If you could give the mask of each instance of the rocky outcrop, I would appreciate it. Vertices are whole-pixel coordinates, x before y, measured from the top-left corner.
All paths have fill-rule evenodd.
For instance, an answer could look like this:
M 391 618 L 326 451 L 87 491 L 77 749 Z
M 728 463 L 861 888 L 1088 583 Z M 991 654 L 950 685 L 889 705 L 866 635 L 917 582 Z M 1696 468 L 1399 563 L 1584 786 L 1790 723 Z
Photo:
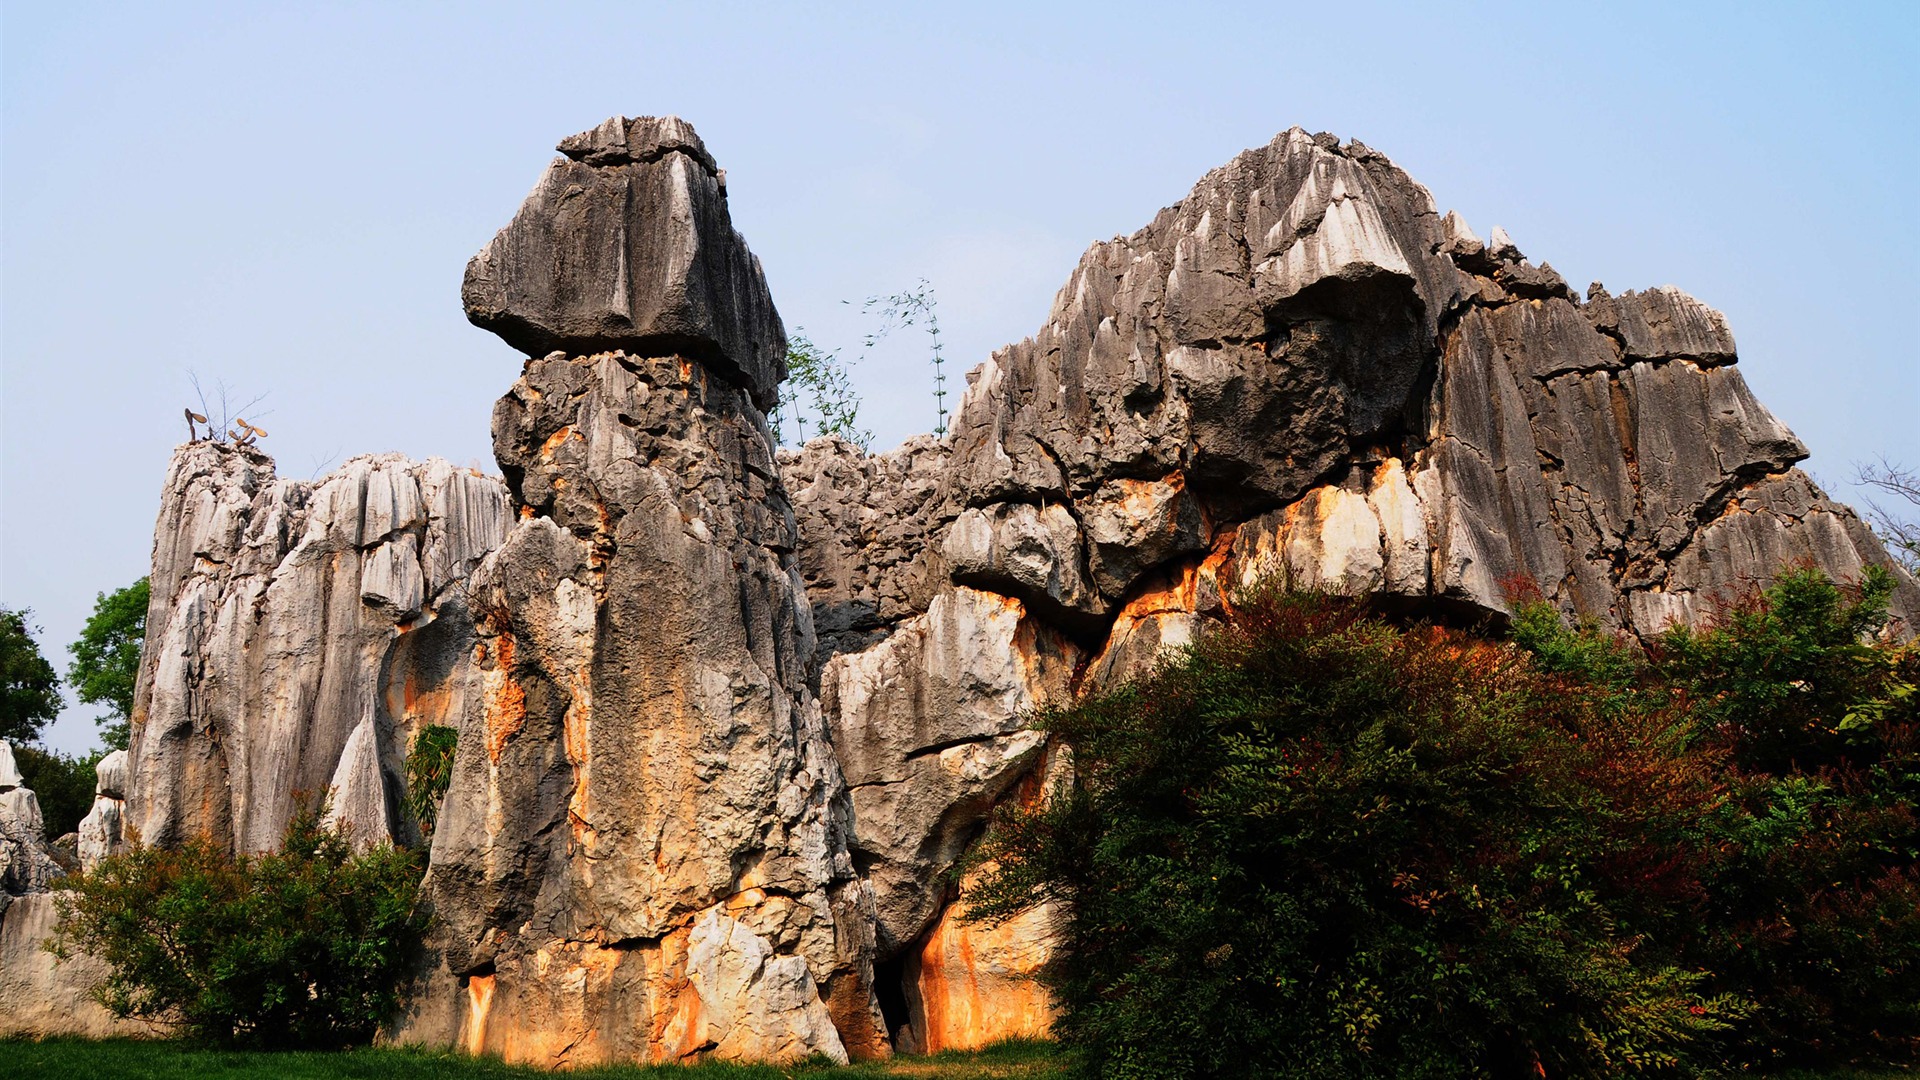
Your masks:
M 455 724 L 474 704 L 467 578 L 480 558 L 500 544 L 511 521 L 502 481 L 434 459 L 418 464 L 395 454 L 358 457 L 314 483 L 278 478 L 272 460 L 251 447 L 200 441 L 176 450 L 163 489 L 153 560 L 150 602 L 128 764 L 135 796 L 127 807 L 127 831 L 147 844 L 166 844 L 203 834 L 244 852 L 277 845 L 292 814 L 334 798 L 334 820 L 349 822 L 363 842 L 419 840 L 402 807 L 405 755 L 415 733 L 427 724 Z
M 115 750 L 102 758 L 96 765 L 96 786 L 95 799 L 88 813 L 79 824 L 75 856 L 82 870 L 90 872 L 102 861 L 122 848 L 124 841 L 124 819 L 125 799 L 129 788 L 128 753 L 124 750 Z
M 760 410 L 772 409 L 785 369 L 785 336 L 758 262 L 729 222 L 724 176 L 691 126 L 675 117 L 615 118 L 558 144 L 563 156 L 552 163 L 514 219 L 468 265 L 462 296 L 469 318 L 531 356 L 558 350 L 578 355 L 619 349 L 640 355 L 681 355 L 699 360 L 709 371 L 745 388 Z
M 1486 243 L 1377 151 L 1295 129 L 1219 168 L 1137 234 L 1093 246 L 1060 293 L 1042 330 L 974 369 L 948 438 L 873 456 L 828 439 L 782 459 L 802 503 L 802 560 L 818 621 L 850 627 L 825 652 L 821 699 L 854 792 L 854 849 L 878 896 L 880 962 L 900 970 L 907 1001 L 894 1033 L 918 1046 L 966 1046 L 1030 1032 L 1045 1010 L 1001 976 L 1034 968 L 1046 949 L 1039 927 L 975 928 L 956 918 L 947 875 L 992 808 L 1041 758 L 1042 743 L 1016 715 L 1131 676 L 1204 630 L 1238 590 L 1266 580 L 1394 598 L 1435 618 L 1500 619 L 1510 589 L 1529 582 L 1570 613 L 1648 636 L 1803 559 L 1843 579 L 1891 562 L 1852 512 L 1828 501 L 1794 465 L 1807 451 L 1745 388 L 1724 318 L 1677 289 L 1579 296 L 1548 265 L 1532 265 L 1501 228 Z M 1902 576 L 1895 610 L 1920 616 L 1920 588 Z M 974 613 L 966 646 L 942 650 L 958 612 Z
M 44 821 L 36 794 L 25 786 L 8 742 L 0 739 L 0 915 L 12 899 L 33 893 L 44 892 L 62 872 L 46 840 Z
M 534 359 L 493 413 L 494 446 L 521 520 L 472 579 L 481 706 L 463 726 L 452 785 L 433 839 L 429 884 L 438 920 L 436 968 L 423 977 L 404 1036 L 558 1066 L 624 1058 L 672 1062 L 710 1056 L 769 1059 L 885 1053 L 889 1047 L 872 987 L 872 895 L 850 858 L 848 795 L 811 686 L 816 640 L 797 560 L 798 536 L 761 406 L 771 402 L 782 332 L 751 257 L 733 232 L 711 160 L 680 121 L 614 121 L 572 140 L 508 229 L 469 267 L 468 314 L 516 344 L 560 347 Z M 573 287 L 546 278 L 552 267 L 576 268 L 637 307 L 665 302 L 656 327 L 614 339 L 580 327 Z M 503 327 L 494 310 L 501 294 L 520 321 L 558 329 L 535 340 Z M 727 270 L 750 269 L 751 288 L 712 292 Z M 631 243 L 600 263 L 609 235 Z
M 1088 250 L 1037 333 L 976 367 L 948 434 L 872 455 L 834 438 L 776 454 L 765 419 L 784 374 L 784 333 L 756 261 L 730 223 L 723 174 L 690 126 L 674 118 L 614 119 L 568 140 L 513 220 L 467 267 L 466 313 L 529 356 L 492 420 L 501 479 L 391 455 L 357 458 L 315 483 L 281 479 L 257 448 L 199 442 L 176 451 L 163 493 L 127 780 L 105 764 L 78 853 L 90 865 L 124 837 L 163 844 L 206 833 L 243 852 L 273 845 L 293 813 L 320 808 L 363 843 L 425 841 L 403 808 L 406 747 L 424 724 L 458 728 L 454 773 L 428 852 L 435 933 L 394 1038 L 540 1063 L 875 1056 L 1045 1033 L 1052 1007 L 1035 981 L 1063 913 L 1045 909 L 994 927 L 965 920 L 955 879 L 997 804 L 1042 798 L 1071 775 L 1071 755 L 1030 726 L 1034 712 L 1131 677 L 1207 630 L 1245 587 L 1271 579 L 1388 599 L 1427 617 L 1498 621 L 1519 585 L 1604 625 L 1647 636 L 1802 559 L 1844 578 L 1889 561 L 1869 531 L 1794 468 L 1807 451 L 1746 389 L 1725 319 L 1678 289 L 1578 293 L 1496 227 L 1485 241 L 1377 151 L 1295 129 L 1213 171 L 1145 228 Z M 21 914 L 0 926 L 6 950 L 43 932 L 51 902 L 29 795 L 0 790 L 0 875 Z M 83 967 L 47 967 L 24 945 L 0 966 L 0 1029 L 47 1032 L 29 996 L 60 1003 Z M 1896 613 L 1920 615 L 1920 586 L 1900 577 Z
M 104 962 L 84 953 L 71 953 L 61 959 L 44 947 L 55 936 L 60 893 L 41 891 L 14 898 L 0 912 L 0 1038 L 80 1037 L 85 1038 L 138 1037 L 156 1034 L 146 1023 L 118 1020 L 91 997 L 92 990 L 108 976 Z
M 99 960 L 79 953 L 60 960 L 45 948 L 54 935 L 58 914 L 58 884 L 63 872 L 45 838 L 43 821 L 36 794 L 24 786 L 9 743 L 0 739 L 0 1038 L 76 1035 L 86 1037 L 144 1034 L 144 1025 L 117 1021 L 88 995 L 107 971 Z M 98 772 L 102 785 L 125 782 L 124 770 L 116 772 L 106 763 L 125 756 L 119 752 L 104 759 Z

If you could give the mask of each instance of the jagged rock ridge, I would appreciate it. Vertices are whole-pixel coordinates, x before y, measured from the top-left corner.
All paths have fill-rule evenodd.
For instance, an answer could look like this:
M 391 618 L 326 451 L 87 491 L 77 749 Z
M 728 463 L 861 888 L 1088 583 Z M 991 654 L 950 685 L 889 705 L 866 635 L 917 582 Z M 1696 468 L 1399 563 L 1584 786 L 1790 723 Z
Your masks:
M 289 814 L 332 793 L 334 819 L 370 839 L 422 840 L 402 809 L 404 748 L 422 723 L 459 726 L 455 776 L 431 841 L 429 884 L 439 926 L 395 1037 L 554 1065 L 723 1057 L 870 1056 L 1045 1033 L 1052 1007 L 1027 976 L 1047 957 L 1056 911 L 987 929 L 959 919 L 952 876 L 998 802 L 1041 798 L 1072 766 L 1025 722 L 1032 710 L 1120 680 L 1206 629 L 1242 585 L 1282 572 L 1305 585 L 1381 594 L 1438 617 L 1498 618 L 1513 584 L 1528 580 L 1562 608 L 1644 636 L 1800 558 L 1843 578 L 1889 561 L 1869 532 L 1793 467 L 1807 450 L 1746 391 L 1725 319 L 1677 289 L 1578 295 L 1497 227 L 1485 242 L 1378 152 L 1295 129 L 1213 171 L 1141 231 L 1090 248 L 1037 333 L 975 368 L 949 434 L 873 455 L 833 438 L 776 454 L 764 417 L 781 378 L 784 335 L 758 266 L 728 219 L 723 174 L 690 126 L 674 118 L 616 118 L 570 139 L 514 219 L 468 266 L 467 314 L 530 355 L 492 420 L 503 481 L 394 456 L 358 459 L 313 485 L 278 479 L 257 450 L 195 443 L 175 453 L 156 530 L 154 592 L 124 808 L 103 770 L 88 858 L 111 848 L 111 818 L 152 843 L 206 831 L 243 850 L 272 844 Z M 0 924 L 4 950 L 29 947 L 51 908 Z M 1902 578 L 1896 612 L 1920 613 L 1920 588 Z M 19 1015 L 27 990 L 0 990 L 0 1017 Z

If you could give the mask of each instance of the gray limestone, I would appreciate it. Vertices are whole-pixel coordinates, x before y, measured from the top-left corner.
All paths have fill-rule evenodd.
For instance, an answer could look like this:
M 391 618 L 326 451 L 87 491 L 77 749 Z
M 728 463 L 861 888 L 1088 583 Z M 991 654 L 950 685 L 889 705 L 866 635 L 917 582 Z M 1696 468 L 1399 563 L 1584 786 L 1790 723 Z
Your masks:
M 557 350 L 580 355 L 618 349 L 653 355 L 676 353 L 699 361 L 746 389 L 760 409 L 770 409 L 785 373 L 785 334 L 756 259 L 730 223 L 723 175 L 689 124 L 670 117 L 611 118 L 593 130 L 567 138 L 515 218 L 469 263 L 461 295 L 469 318 L 533 357 Z
M 1294 129 L 1214 170 L 1137 232 L 1091 246 L 1033 336 L 999 350 L 970 372 L 949 433 L 873 455 L 835 438 L 776 454 L 765 419 L 783 375 L 784 335 L 757 263 L 730 223 L 723 174 L 691 126 L 672 118 L 615 119 L 569 139 L 511 223 L 467 267 L 467 314 L 530 357 L 492 417 L 500 479 L 390 455 L 358 458 L 313 484 L 281 479 L 257 449 L 195 442 L 176 452 L 163 491 L 131 755 L 102 770 L 77 855 L 90 865 L 129 834 L 160 845 L 205 832 L 242 851 L 271 846 L 293 812 L 320 807 L 363 843 L 424 841 L 403 810 L 405 747 L 424 723 L 460 729 L 453 780 L 431 841 L 429 883 L 438 926 L 395 1038 L 566 1067 L 604 1061 L 879 1056 L 900 1045 L 959 1046 L 1045 1029 L 1051 1006 L 1015 979 L 1045 959 L 1049 919 L 990 931 L 956 917 L 953 875 L 997 803 L 1037 797 L 1072 761 L 1029 725 L 1034 711 L 1130 678 L 1215 625 L 1239 589 L 1279 577 L 1331 591 L 1387 596 L 1435 618 L 1497 619 L 1526 582 L 1564 610 L 1646 637 L 1804 559 L 1842 579 L 1891 562 L 1868 529 L 1795 467 L 1808 451 L 1745 386 L 1725 318 L 1676 288 L 1579 297 L 1547 263 L 1531 264 L 1500 227 L 1482 239 L 1377 150 Z M 51 875 L 25 791 L 1 758 L 0 878 L 41 921 Z M 0 964 L 0 1030 L 39 1030 L 10 975 Z M 875 987 L 902 979 L 907 1024 L 887 1031 Z M 1920 617 L 1920 586 L 1897 572 L 1896 614 Z M 0 925 L 0 944 L 32 936 L 25 915 Z

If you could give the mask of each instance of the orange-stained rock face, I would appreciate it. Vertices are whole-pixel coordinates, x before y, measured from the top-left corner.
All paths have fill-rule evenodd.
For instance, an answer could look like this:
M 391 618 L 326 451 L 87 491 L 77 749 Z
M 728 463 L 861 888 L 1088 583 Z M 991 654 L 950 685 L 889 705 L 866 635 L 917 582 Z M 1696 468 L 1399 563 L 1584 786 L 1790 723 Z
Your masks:
M 849 1054 L 803 958 L 775 953 L 775 945 L 748 925 L 760 915 L 755 897 L 743 897 L 703 911 L 666 936 L 642 943 L 618 944 L 556 940 L 504 949 L 495 970 L 465 977 L 460 1012 L 446 1040 L 469 1053 L 496 1055 L 508 1061 L 561 1069 L 613 1061 L 691 1062 L 707 1058 L 790 1062 L 818 1054 L 844 1060 Z M 884 1043 L 867 1056 L 885 1055 Z
M 1056 1012 L 1050 993 L 1034 977 L 1050 954 L 1060 913 L 1049 904 L 992 927 L 961 922 L 960 904 L 948 907 L 920 949 L 909 958 L 904 970 L 910 1023 L 902 1041 L 910 1039 L 917 1053 L 976 1049 L 1008 1038 L 1047 1038 Z
M 526 703 L 524 690 L 511 674 L 515 646 L 512 634 L 503 634 L 493 640 L 495 646 L 482 662 L 488 665 L 483 672 L 483 684 L 485 688 L 485 747 L 489 760 L 498 764 L 504 744 L 524 727 L 526 720 Z

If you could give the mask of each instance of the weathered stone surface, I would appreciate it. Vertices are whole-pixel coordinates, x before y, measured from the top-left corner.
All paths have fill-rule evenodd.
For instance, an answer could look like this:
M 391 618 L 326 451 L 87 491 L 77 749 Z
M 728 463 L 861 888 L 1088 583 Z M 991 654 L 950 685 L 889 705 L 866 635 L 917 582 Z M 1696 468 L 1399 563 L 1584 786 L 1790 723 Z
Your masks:
M 434 839 L 431 876 L 445 959 L 429 993 L 451 995 L 477 975 L 493 972 L 496 999 L 517 1002 L 512 1012 L 485 1020 L 487 1046 L 538 1057 L 561 1042 L 540 1001 L 560 991 L 551 972 L 529 984 L 533 954 L 565 958 L 580 975 L 606 943 L 659 944 L 718 908 L 765 936 L 778 956 L 802 959 L 823 999 L 841 984 L 867 985 L 863 891 L 846 851 L 846 793 L 807 680 L 814 642 L 793 553 L 797 541 L 763 420 L 742 391 L 683 358 L 607 354 L 537 359 L 495 410 L 496 450 L 525 518 L 473 577 L 483 704 L 463 728 L 453 781 Z M 637 1022 L 682 1008 L 665 986 Z M 592 1008 L 639 1008 L 612 983 Z M 650 967 L 621 979 L 684 980 L 686 971 Z M 723 1052 L 697 1042 L 686 1053 Z
M 46 891 L 62 872 L 48 847 L 43 819 L 36 794 L 28 788 L 15 786 L 0 792 L 0 904 L 5 898 Z
M 132 725 L 127 816 L 133 834 L 154 845 L 206 834 L 241 851 L 272 848 L 295 810 L 315 807 L 341 784 L 363 794 L 404 790 L 403 761 L 414 732 L 426 724 L 456 724 L 467 707 L 472 635 L 464 581 L 481 557 L 501 543 L 510 519 L 502 482 L 434 459 L 418 464 L 393 454 L 355 458 L 315 483 L 277 478 L 270 459 L 249 448 L 195 441 L 177 450 L 169 467 L 156 533 L 148 627 Z M 387 810 L 358 823 L 362 841 L 418 841 L 417 829 L 390 799 Z M 372 738 L 352 760 L 361 773 L 341 772 L 350 737 L 365 724 Z
M 90 872 L 103 860 L 121 848 L 124 835 L 124 801 L 101 795 L 97 795 L 88 813 L 79 824 L 74 855 L 83 871 Z
M 691 127 L 676 117 L 613 118 L 558 145 L 564 156 L 552 162 L 515 218 L 469 263 L 461 295 L 469 318 L 533 357 L 557 350 L 580 355 L 621 349 L 648 355 L 679 354 L 699 361 L 747 389 L 760 409 L 770 409 L 785 373 L 785 336 L 759 264 L 730 223 L 723 175 Z
M 472 997 L 475 978 L 486 978 L 491 1006 L 437 1011 L 458 1018 L 458 1031 L 417 1024 L 408 1038 L 479 1045 L 519 1059 L 568 1064 L 622 1057 L 847 1055 L 841 1034 L 816 1022 L 836 991 L 851 1011 L 834 1015 L 842 1031 L 881 1028 L 870 988 L 870 900 L 848 856 L 846 791 L 807 679 L 815 645 L 794 553 L 797 540 L 763 420 L 744 392 L 680 356 L 554 355 L 533 362 L 495 411 L 495 449 L 525 518 L 473 577 L 482 706 L 463 727 L 451 789 L 435 832 L 430 873 L 442 960 L 422 991 L 428 998 Z M 566 1018 L 606 1014 L 628 1016 L 632 1031 L 583 1046 Z
M 904 623 L 878 646 L 830 659 L 821 676 L 821 701 L 852 796 L 854 834 L 850 846 L 875 890 L 878 946 L 883 957 L 897 953 L 925 931 L 946 899 L 946 876 L 982 827 L 995 801 L 1040 759 L 1046 739 L 1026 726 L 1029 713 L 1040 705 L 1063 700 L 1080 653 L 1065 637 L 1029 616 L 1019 600 L 958 586 L 936 596 L 924 614 Z
M 0 739 L 0 792 L 23 786 L 24 780 L 18 769 L 10 743 Z
M 840 652 L 866 646 L 904 619 L 924 610 L 946 575 L 938 564 L 937 539 L 954 516 L 935 499 L 948 457 L 948 442 L 923 434 L 911 438 L 892 451 L 869 455 L 848 441 L 832 436 L 814 439 L 798 450 L 782 449 L 777 460 L 801 533 L 808 540 L 798 553 L 823 661 Z
M 142 1022 L 116 1020 L 108 1011 L 90 998 L 90 991 L 107 976 L 106 964 L 86 954 L 73 954 L 62 961 L 42 947 L 53 936 L 57 919 L 58 893 L 38 892 L 16 898 L 0 909 L 0 1037 L 44 1038 L 48 1037 L 119 1038 L 149 1036 L 157 1033 Z
M 111 799 L 125 799 L 129 788 L 129 756 L 127 751 L 118 749 L 104 755 L 96 765 L 96 794 Z
M 429 888 L 440 925 L 397 1037 L 559 1066 L 605 1061 L 874 1056 L 1042 1032 L 1052 1012 L 1031 974 L 1047 955 L 1057 911 L 986 929 L 960 920 L 949 876 L 1001 801 L 1036 797 L 1043 768 L 1066 770 L 1071 755 L 1026 726 L 1031 710 L 1135 677 L 1216 624 L 1239 590 L 1270 580 L 1386 597 L 1432 617 L 1496 617 L 1524 579 L 1565 610 L 1646 636 L 1804 559 L 1842 578 L 1889 561 L 1867 529 L 1793 467 L 1808 452 L 1745 387 L 1724 318 L 1675 288 L 1581 298 L 1495 227 L 1486 242 L 1377 151 L 1295 129 L 1215 170 L 1141 231 L 1090 248 L 1034 337 L 999 350 L 971 373 L 950 433 L 873 456 L 832 438 L 775 456 L 764 417 L 780 378 L 781 328 L 751 254 L 730 227 L 720 171 L 690 127 L 671 119 L 615 120 L 571 139 L 514 221 L 468 268 L 468 314 L 535 357 L 493 415 L 501 483 L 389 457 L 356 460 L 317 485 L 278 480 L 257 451 L 195 444 L 176 454 L 163 501 L 126 812 L 130 828 L 161 844 L 205 830 L 243 849 L 272 844 L 301 791 L 333 793 L 333 816 L 363 838 L 419 839 L 399 810 L 399 766 L 409 734 L 427 721 L 461 728 L 455 773 L 433 840 Z M 97 854 L 113 815 L 106 771 L 84 849 Z M 1900 577 L 1895 613 L 1920 617 L 1920 586 Z
M 997 925 L 971 924 L 962 920 L 961 904 L 949 906 L 921 944 L 908 957 L 903 968 L 908 1022 L 900 1035 L 903 1050 L 920 1053 L 979 1049 L 1003 1040 L 1047 1038 L 1057 1011 L 1050 994 L 1036 976 L 1052 954 L 1065 912 L 1052 904 L 1043 904 Z
M 1674 287 L 1663 286 L 1640 293 L 1629 291 L 1616 298 L 1607 294 L 1603 287 L 1591 290 L 1584 314 L 1599 329 L 1617 340 L 1626 357 L 1651 361 L 1686 358 L 1702 366 L 1732 362 L 1736 356 L 1734 341 L 1723 315 Z

